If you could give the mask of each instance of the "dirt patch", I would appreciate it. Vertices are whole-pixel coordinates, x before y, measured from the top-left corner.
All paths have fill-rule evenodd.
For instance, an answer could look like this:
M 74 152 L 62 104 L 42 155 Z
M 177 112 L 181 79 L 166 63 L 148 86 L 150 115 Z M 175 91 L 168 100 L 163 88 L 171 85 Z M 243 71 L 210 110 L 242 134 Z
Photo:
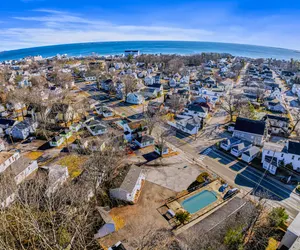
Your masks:
M 117 217 L 124 221 L 124 227 L 118 231 L 99 240 L 102 246 L 108 247 L 117 242 L 122 241 L 127 246 L 131 249 L 130 246 L 132 247 L 136 241 L 146 236 L 145 234 L 151 230 L 157 230 L 166 228 L 170 228 L 168 223 L 160 214 L 157 210 L 160 206 L 164 204 L 165 200 L 171 196 L 177 195 L 175 194 L 177 193 L 171 190 L 147 181 L 146 180 L 142 189 L 140 198 L 137 204 L 133 205 L 124 206 L 124 207 L 113 208 L 110 213 L 112 217 Z

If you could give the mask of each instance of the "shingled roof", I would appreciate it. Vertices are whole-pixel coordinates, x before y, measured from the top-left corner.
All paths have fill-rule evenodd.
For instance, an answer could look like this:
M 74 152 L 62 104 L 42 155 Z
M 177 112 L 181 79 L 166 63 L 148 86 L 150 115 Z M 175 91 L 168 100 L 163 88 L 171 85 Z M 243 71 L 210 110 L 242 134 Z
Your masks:
M 288 141 L 288 153 L 298 155 L 300 155 L 300 142 L 290 141 Z
M 236 121 L 235 130 L 236 130 L 249 133 L 261 135 L 264 135 L 264 130 L 265 132 L 266 125 L 265 121 L 258 121 L 245 118 L 240 118 L 239 116 Z

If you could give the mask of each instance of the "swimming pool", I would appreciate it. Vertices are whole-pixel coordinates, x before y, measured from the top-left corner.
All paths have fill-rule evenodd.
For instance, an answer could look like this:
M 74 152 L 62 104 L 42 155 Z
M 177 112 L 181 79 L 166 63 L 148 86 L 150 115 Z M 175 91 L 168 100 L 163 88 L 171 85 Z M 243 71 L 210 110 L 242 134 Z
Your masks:
M 217 197 L 215 193 L 211 191 L 205 190 L 192 196 L 188 198 L 181 203 L 182 207 L 190 213 L 192 214 L 209 205 L 217 200 Z

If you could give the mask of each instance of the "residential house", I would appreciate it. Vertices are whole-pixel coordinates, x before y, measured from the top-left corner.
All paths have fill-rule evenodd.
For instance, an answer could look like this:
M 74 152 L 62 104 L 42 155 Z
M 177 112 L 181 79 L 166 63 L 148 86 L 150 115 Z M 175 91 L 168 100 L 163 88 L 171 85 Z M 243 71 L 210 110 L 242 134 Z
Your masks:
M 231 147 L 231 149 L 230 153 L 235 156 L 238 157 L 239 157 L 247 150 L 252 147 L 252 143 L 248 141 L 241 141 L 241 142 Z
M 53 193 L 62 185 L 66 182 L 69 177 L 69 175 L 68 168 L 65 166 L 57 165 L 53 165 L 51 166 L 44 166 L 39 168 L 38 175 L 46 180 L 47 184 L 47 185 L 46 195 L 49 195 Z
M 53 147 L 58 147 L 64 143 L 65 139 L 64 137 L 60 136 L 56 136 L 52 138 L 49 142 L 50 146 Z
M 206 108 L 202 106 L 194 104 L 189 105 L 187 106 L 189 107 L 185 108 L 184 114 L 191 116 L 197 116 L 202 118 L 206 118 L 206 117 L 208 114 L 208 108 Z
M 242 153 L 242 160 L 248 163 L 249 163 L 259 154 L 260 150 L 258 147 L 254 146 L 251 147 Z
M 263 168 L 267 170 L 272 174 L 276 174 L 277 168 L 281 166 L 291 165 L 292 168 L 296 171 L 300 172 L 300 142 L 297 142 L 289 140 L 285 143 L 287 144 L 265 143 L 264 146 L 262 154 L 262 158 Z
M 273 100 L 275 101 L 268 101 L 267 104 L 267 109 L 274 112 L 283 113 L 287 113 L 287 111 L 284 105 L 278 100 Z
M 63 137 L 65 139 L 69 139 L 72 135 L 72 131 L 68 129 L 66 129 L 62 130 L 59 134 L 59 136 Z
M 138 137 L 134 140 L 135 144 L 136 144 L 141 148 L 143 148 L 149 146 L 154 145 L 154 141 L 155 141 L 153 137 L 148 135 L 144 135 L 140 137 Z
M 138 105 L 144 103 L 145 100 L 143 96 L 137 92 L 133 92 L 135 93 L 130 93 L 127 95 L 126 102 L 132 104 L 136 104 Z
M 47 117 L 50 123 L 54 124 L 61 123 L 65 123 L 70 121 L 76 117 L 76 112 L 71 106 L 71 105 L 61 103 L 57 103 L 52 106 L 50 111 Z
M 104 223 L 97 232 L 94 236 L 94 239 L 98 239 L 106 236 L 116 231 L 116 226 L 114 221 L 110 215 L 109 212 L 109 207 L 97 207 L 97 209 Z
M 20 158 L 20 153 L 17 151 L 13 153 L 7 152 L 0 152 L 0 173 L 1 173 L 7 169 L 11 164 Z
M 38 122 L 31 119 L 27 119 L 25 120 L 20 122 L 13 126 L 10 132 L 11 136 L 15 139 L 19 139 L 22 140 L 26 139 L 29 135 L 35 132 L 37 127 L 38 127 Z
M 106 118 L 109 117 L 113 117 L 114 115 L 114 111 L 110 108 L 106 106 L 101 105 L 101 106 L 96 107 L 96 110 L 97 114 L 101 115 Z
M 292 89 L 292 93 L 298 96 L 299 99 L 300 97 L 300 84 L 293 84 Z
M 0 118 L 0 129 L 4 130 L 2 131 L 7 131 L 5 130 L 9 131 L 6 133 L 9 134 L 8 132 L 10 132 L 11 128 L 18 123 L 18 121 L 10 119 L 6 119 Z
M 300 211 L 288 227 L 277 249 L 282 250 L 288 249 L 291 250 L 296 250 L 300 249 Z
M 124 123 L 122 124 L 124 131 L 124 139 L 128 141 L 131 141 L 136 138 L 146 135 L 147 133 L 148 127 L 147 129 L 146 122 L 144 121 L 134 121 L 136 122 Z
M 86 123 L 85 125 L 88 131 L 94 136 L 105 134 L 107 131 L 107 127 L 103 125 L 100 121 L 94 120 L 91 121 Z
M 85 75 L 85 79 L 84 77 L 85 81 L 89 82 L 98 80 L 97 79 L 97 77 L 93 75 Z
M 224 139 L 220 144 L 220 147 L 223 149 L 227 151 L 229 150 L 234 146 L 240 143 L 241 141 L 240 139 L 233 137 L 229 138 L 228 140 L 228 138 Z
M 126 201 L 135 203 L 141 190 L 143 183 L 145 179 L 145 176 L 142 169 L 139 167 L 133 165 L 130 169 L 120 187 L 114 189 L 110 189 L 110 194 L 111 198 L 113 198 Z
M 71 124 L 72 125 L 68 128 L 73 132 L 77 132 L 81 129 L 82 125 L 81 123 L 75 123 Z
M 268 133 L 274 135 L 287 135 L 287 134 L 289 131 L 289 127 L 290 119 L 286 117 L 271 115 L 266 115 L 264 118 L 264 119 L 267 123 Z
M 168 124 L 185 133 L 192 135 L 196 135 L 202 129 L 203 125 L 203 119 L 199 117 L 195 116 L 194 117 L 188 116 L 180 116 L 182 117 L 178 117 L 175 122 L 170 122 L 169 120 Z
M 254 144 L 255 145 L 262 146 L 264 141 L 266 130 L 266 123 L 265 121 L 261 121 L 253 120 L 245 118 L 238 117 L 236 121 L 235 128 L 233 133 L 233 137 L 236 137 L 240 139 L 248 141 Z
M 175 78 L 171 78 L 169 81 L 169 85 L 172 89 L 173 88 L 177 86 L 177 82 Z
M 37 161 L 32 161 L 32 160 L 25 157 L 20 157 L 9 166 L 10 170 L 11 170 L 14 177 L 15 181 L 17 185 L 24 181 L 29 175 L 38 169 L 38 166 Z
M 145 85 L 150 85 L 154 84 L 155 80 L 154 78 L 150 76 L 146 76 L 144 79 Z
M 165 145 L 163 146 L 159 145 L 155 145 L 154 151 L 159 155 L 162 156 L 169 154 L 169 147 Z

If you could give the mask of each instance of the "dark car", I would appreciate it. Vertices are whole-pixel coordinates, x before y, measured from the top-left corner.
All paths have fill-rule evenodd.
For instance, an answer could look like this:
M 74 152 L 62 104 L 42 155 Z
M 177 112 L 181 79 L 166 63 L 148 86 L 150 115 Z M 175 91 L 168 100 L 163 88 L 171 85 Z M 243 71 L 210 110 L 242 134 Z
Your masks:
M 238 188 L 234 188 L 229 190 L 228 190 L 224 196 L 223 199 L 225 200 L 231 197 L 240 191 L 239 190 Z
M 298 183 L 298 179 L 296 177 L 292 176 L 290 177 L 284 177 L 280 178 L 280 181 L 286 184 L 293 185 L 297 185 Z

